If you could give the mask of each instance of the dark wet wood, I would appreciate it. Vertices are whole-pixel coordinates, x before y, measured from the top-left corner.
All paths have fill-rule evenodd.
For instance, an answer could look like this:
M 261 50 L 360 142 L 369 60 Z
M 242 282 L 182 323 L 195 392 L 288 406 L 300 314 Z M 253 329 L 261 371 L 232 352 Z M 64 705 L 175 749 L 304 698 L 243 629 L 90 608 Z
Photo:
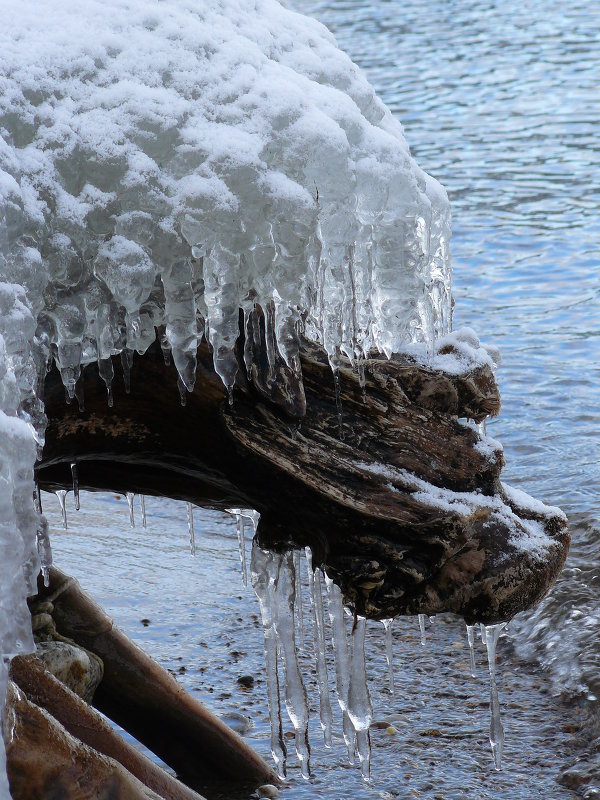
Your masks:
M 81 588 L 77 582 L 54 567 L 50 571 L 50 582 L 47 588 L 39 581 L 37 601 L 54 595 L 52 616 L 58 632 L 101 658 L 104 665 L 104 676 L 94 695 L 94 706 L 129 732 L 176 771 L 183 782 L 209 795 L 210 787 L 250 791 L 260 784 L 278 782 L 272 770 L 246 742 L 179 685 L 173 676 L 148 656 L 117 628 L 105 613 Z
M 42 488 L 69 487 L 71 462 L 77 461 L 80 487 L 165 495 L 213 508 L 250 507 L 261 512 L 260 543 L 271 548 L 311 545 L 316 558 L 341 585 L 349 602 L 361 613 L 380 618 L 403 614 L 455 612 L 472 621 L 493 622 L 510 617 L 537 601 L 554 581 L 566 556 L 568 535 L 564 521 L 557 515 L 539 517 L 548 550 L 542 556 L 515 546 L 515 533 L 496 511 L 502 492 L 499 478 L 504 461 L 502 452 L 484 444 L 479 433 L 459 418 L 481 420 L 500 411 L 499 392 L 490 366 L 476 362 L 460 375 L 447 374 L 399 355 L 390 360 L 377 355 L 365 361 L 365 392 L 347 362 L 340 365 L 341 432 L 332 371 L 322 348 L 304 341 L 299 356 L 302 378 L 277 355 L 270 365 L 263 320 L 257 316 L 258 334 L 239 341 L 240 368 L 232 408 L 212 364 L 212 356 L 205 342 L 199 347 L 197 385 L 181 407 L 175 368 L 164 364 L 158 344 L 134 361 L 130 395 L 115 379 L 113 409 L 107 408 L 106 391 L 94 364 L 85 368 L 80 384 L 85 396 L 85 410 L 66 404 L 58 373 L 53 369 L 46 382 L 47 440 L 38 474 Z M 443 508 L 420 493 L 418 481 L 457 493 L 475 492 L 483 498 L 477 503 Z M 249 378 L 243 365 L 243 350 L 254 361 Z M 517 531 L 526 535 L 525 526 L 517 520 Z
M 10 734 L 7 738 L 6 754 L 8 779 L 12 800 L 164 800 L 160 796 L 143 784 L 116 761 L 101 754 L 71 736 L 55 719 L 29 700 L 13 682 L 9 680 L 6 704 L 6 712 Z
M 34 656 L 19 656 L 12 659 L 10 669 L 10 677 L 32 703 L 46 710 L 73 737 L 98 752 L 115 760 L 143 784 L 165 800 L 204 800 L 201 796 L 183 784 L 118 735 L 100 714 L 46 670 L 41 662 Z

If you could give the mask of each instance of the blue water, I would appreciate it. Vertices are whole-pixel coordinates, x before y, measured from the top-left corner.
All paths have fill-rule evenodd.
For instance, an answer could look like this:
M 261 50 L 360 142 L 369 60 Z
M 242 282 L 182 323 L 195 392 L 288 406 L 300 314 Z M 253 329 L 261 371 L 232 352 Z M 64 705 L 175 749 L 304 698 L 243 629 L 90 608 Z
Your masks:
M 487 739 L 487 693 L 483 650 L 478 651 L 479 679 L 470 679 L 463 627 L 448 617 L 435 622 L 428 648 L 420 647 L 416 621 L 404 620 L 395 626 L 396 698 L 386 694 L 382 630 L 373 624 L 368 631 L 368 664 L 376 720 L 391 723 L 398 733 L 374 729 L 373 786 L 362 785 L 357 769 L 345 765 L 338 731 L 333 754 L 320 747 L 317 722 L 311 728 L 315 779 L 307 785 L 293 766 L 285 800 L 312 798 L 382 798 L 563 800 L 600 794 L 598 700 L 600 694 L 600 240 L 600 7 L 597 3 L 548 0 L 477 2 L 466 0 L 402 3 L 389 0 L 293 0 L 290 5 L 323 21 L 334 31 L 339 43 L 365 71 L 381 97 L 404 124 L 409 144 L 420 165 L 447 187 L 453 208 L 455 327 L 468 325 L 501 349 L 504 361 L 498 375 L 503 401 L 501 417 L 490 425 L 490 434 L 503 442 L 507 463 L 504 479 L 555 505 L 561 505 L 570 516 L 574 544 L 566 568 L 553 593 L 536 610 L 517 619 L 499 646 L 500 691 L 506 730 L 505 768 L 499 776 L 493 772 Z M 54 514 L 54 545 L 58 563 L 77 574 L 129 633 L 220 714 L 235 711 L 249 716 L 255 724 L 248 737 L 263 754 L 268 755 L 268 726 L 257 606 L 250 591 L 241 588 L 233 522 L 210 512 L 196 511 L 200 559 L 186 556 L 185 509 L 168 501 L 148 500 L 149 532 L 128 531 L 125 499 L 87 497 L 71 532 L 61 532 Z M 237 676 L 250 673 L 258 678 L 253 692 L 238 689 Z M 309 653 L 304 658 L 306 674 L 315 673 Z

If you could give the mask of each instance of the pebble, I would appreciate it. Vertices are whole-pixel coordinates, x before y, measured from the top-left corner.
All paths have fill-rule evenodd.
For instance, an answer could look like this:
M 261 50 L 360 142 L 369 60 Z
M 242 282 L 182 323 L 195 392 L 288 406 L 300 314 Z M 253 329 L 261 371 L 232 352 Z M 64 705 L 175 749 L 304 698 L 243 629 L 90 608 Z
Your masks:
M 276 798 L 279 794 L 279 789 L 275 786 L 271 784 L 265 784 L 257 788 L 259 798 Z

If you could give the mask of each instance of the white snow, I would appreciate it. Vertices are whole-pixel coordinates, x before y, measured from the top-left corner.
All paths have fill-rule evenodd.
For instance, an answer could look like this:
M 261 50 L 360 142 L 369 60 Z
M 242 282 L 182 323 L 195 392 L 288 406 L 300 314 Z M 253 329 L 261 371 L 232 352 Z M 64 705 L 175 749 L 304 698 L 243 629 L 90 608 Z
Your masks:
M 446 513 L 457 513 L 467 517 L 482 509 L 490 509 L 491 517 L 506 525 L 511 532 L 509 543 L 518 551 L 526 553 L 535 559 L 542 561 L 547 557 L 548 551 L 554 544 L 546 533 L 543 523 L 536 520 L 521 519 L 499 495 L 488 496 L 477 492 L 457 492 L 428 483 L 410 472 L 377 462 L 356 461 L 354 466 L 364 472 L 386 480 L 386 487 L 394 491 L 409 491 L 415 500 Z M 502 484 L 503 489 L 508 500 L 514 502 L 517 507 L 527 509 L 547 517 L 559 516 L 565 520 L 563 512 L 554 507 L 546 506 L 525 493 Z

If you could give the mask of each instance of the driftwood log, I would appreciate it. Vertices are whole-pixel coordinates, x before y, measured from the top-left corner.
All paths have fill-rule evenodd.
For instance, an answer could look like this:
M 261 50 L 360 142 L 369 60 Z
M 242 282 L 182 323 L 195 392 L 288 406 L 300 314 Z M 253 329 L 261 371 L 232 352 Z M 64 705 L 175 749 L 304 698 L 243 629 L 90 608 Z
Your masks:
M 11 679 L 22 692 L 27 703 L 17 703 L 14 709 L 9 708 L 8 713 L 17 713 L 30 719 L 42 716 L 31 705 L 43 709 L 51 719 L 46 719 L 47 725 L 61 742 L 67 741 L 69 736 L 86 746 L 83 751 L 90 762 L 102 766 L 99 775 L 97 770 L 88 776 L 89 798 L 101 796 L 105 779 L 106 757 L 119 764 L 134 778 L 150 790 L 152 794 L 142 793 L 144 797 L 157 796 L 165 800 L 204 800 L 201 796 L 183 784 L 118 735 L 100 714 L 46 670 L 35 656 L 18 656 L 11 661 Z M 8 764 L 13 800 L 25 800 L 30 797 L 43 798 L 47 796 L 56 797 L 56 778 L 50 778 L 47 787 L 34 789 L 34 784 L 27 780 L 25 750 L 29 760 L 37 750 L 41 761 L 47 765 L 56 755 L 52 740 L 31 742 L 24 723 L 22 739 L 18 739 L 18 733 L 13 735 L 8 756 Z M 63 789 L 65 798 L 82 797 L 75 786 L 67 781 Z M 61 782 L 66 779 L 58 763 L 55 774 Z M 125 772 L 117 767 L 116 774 L 124 780 Z M 13 704 L 17 699 L 17 693 L 13 692 Z M 130 798 L 128 784 L 125 797 Z M 60 735 L 60 727 L 64 728 L 65 735 Z M 26 773 L 19 777 L 22 768 Z
M 565 518 L 558 512 L 520 504 L 501 486 L 502 451 L 465 422 L 497 414 L 501 402 L 491 366 L 476 358 L 457 374 L 445 370 L 439 358 L 434 369 L 405 354 L 388 359 L 377 355 L 364 361 L 365 389 L 347 362 L 338 369 L 338 391 L 324 350 L 305 341 L 300 352 L 301 373 L 285 365 L 265 333 L 264 318 L 255 312 L 238 340 L 240 368 L 231 406 L 205 341 L 199 348 L 196 386 L 181 405 L 175 367 L 165 363 L 158 342 L 133 362 L 130 391 L 120 379 L 113 382 L 114 407 L 108 407 L 106 389 L 94 363 L 84 368 L 77 389 L 80 402 L 67 403 L 56 367 L 45 378 L 45 405 L 48 423 L 44 453 L 36 474 L 42 489 L 70 488 L 72 463 L 76 462 L 80 488 L 168 496 L 211 508 L 248 507 L 260 511 L 259 542 L 264 548 L 311 546 L 315 559 L 340 585 L 348 601 L 360 613 L 377 618 L 449 611 L 486 624 L 505 620 L 536 602 L 553 583 L 565 560 L 569 539 Z M 452 356 L 452 344 L 437 352 Z
M 51 602 L 51 615 L 59 639 L 66 638 L 102 660 L 103 676 L 93 695 L 92 703 L 100 711 L 134 736 L 172 768 L 186 785 L 181 784 L 120 739 L 93 709 L 45 671 L 36 659 L 16 658 L 11 664 L 11 677 L 31 701 L 45 709 L 68 733 L 99 753 L 116 760 L 133 775 L 157 794 L 170 800 L 198 800 L 198 795 L 186 787 L 191 786 L 209 796 L 229 794 L 234 790 L 246 795 L 260 784 L 279 782 L 272 770 L 246 742 L 202 704 L 184 690 L 174 677 L 134 644 L 80 586 L 78 582 L 52 566 L 47 587 L 39 580 L 35 604 Z
M 28 699 L 15 683 L 9 680 L 6 702 L 7 724 L 11 732 L 6 744 L 7 772 L 12 797 L 22 800 L 48 800 L 56 798 L 65 798 L 69 800 L 165 800 L 130 774 L 119 762 L 97 752 L 69 734 L 54 718 Z

